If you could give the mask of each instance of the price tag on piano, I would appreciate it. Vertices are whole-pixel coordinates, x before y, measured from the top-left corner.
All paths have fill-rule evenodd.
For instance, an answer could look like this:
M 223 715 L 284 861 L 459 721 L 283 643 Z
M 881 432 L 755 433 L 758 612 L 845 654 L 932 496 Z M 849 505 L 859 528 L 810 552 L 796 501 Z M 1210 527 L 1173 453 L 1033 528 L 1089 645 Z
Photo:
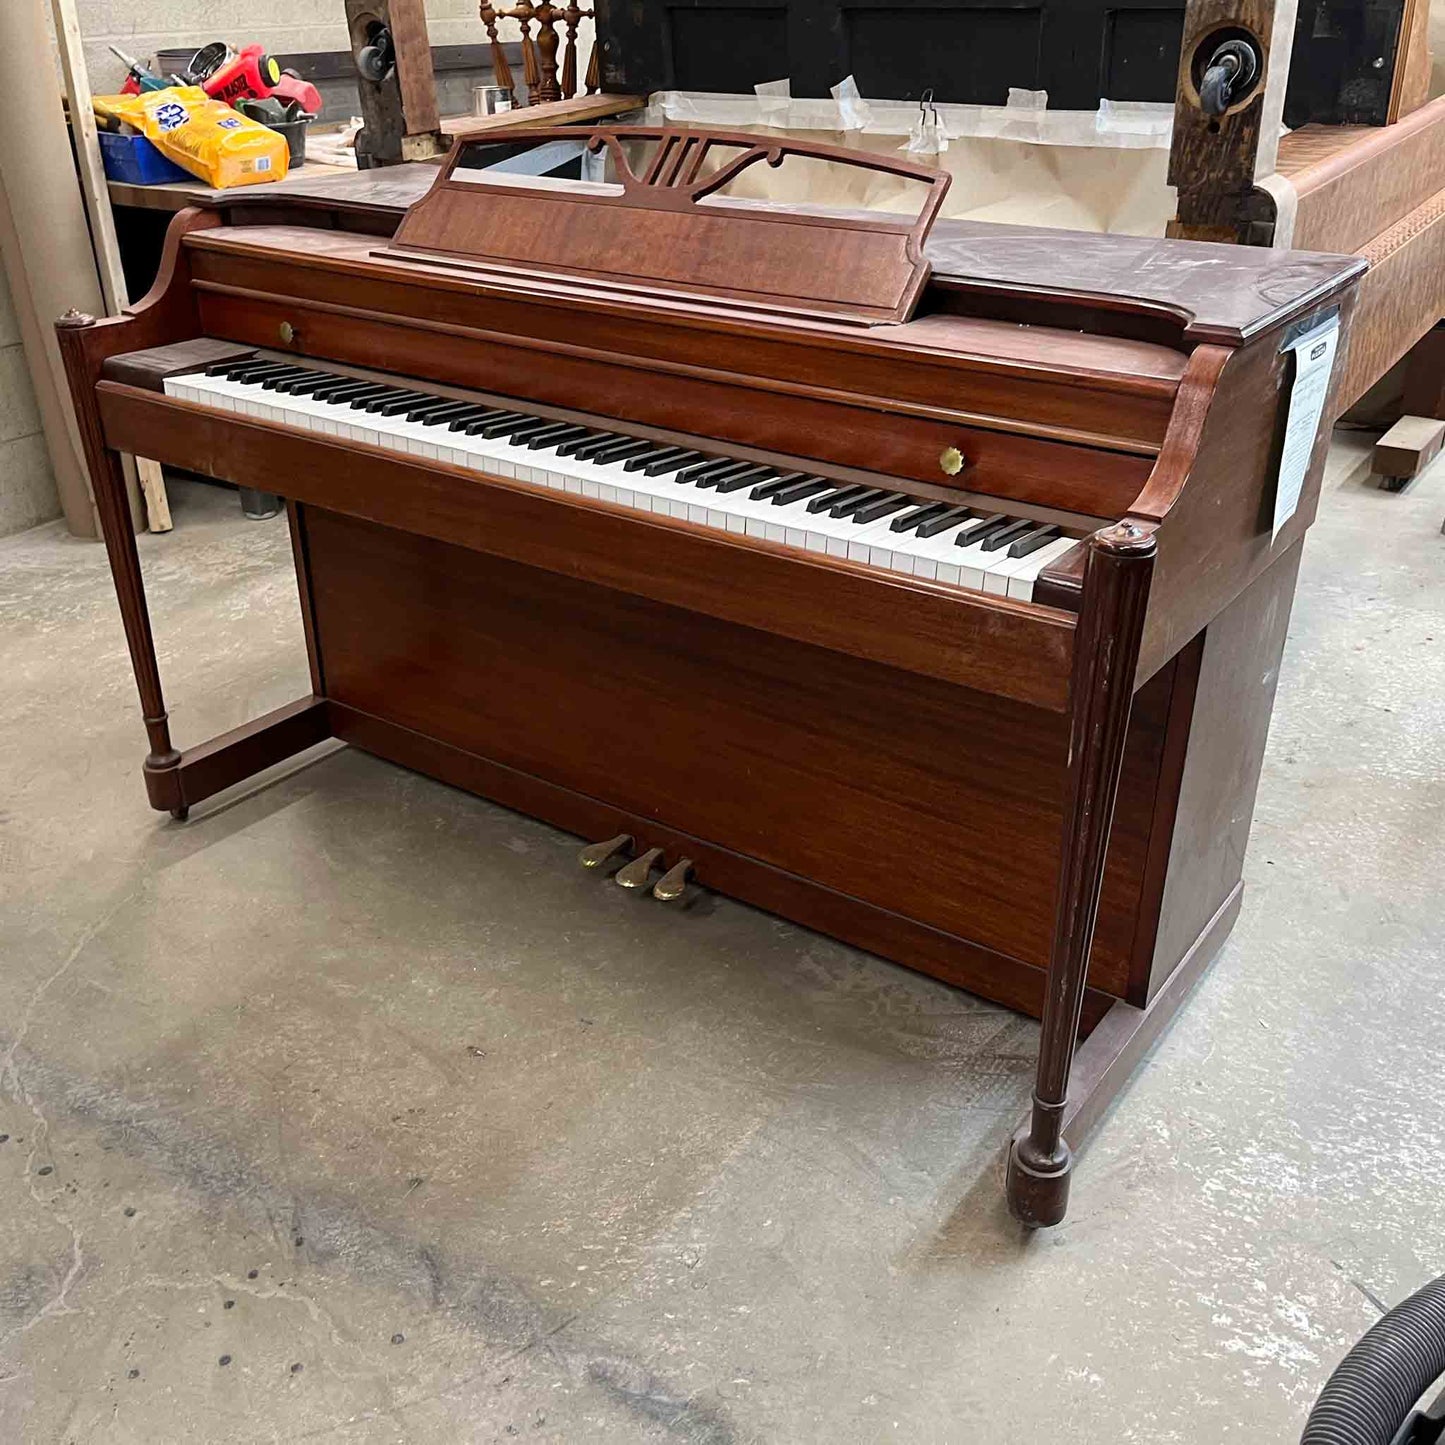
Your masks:
M 1296 511 L 1316 439 L 1331 376 L 1339 335 L 1339 318 L 1337 310 L 1301 333 L 1287 338 L 1281 350 L 1294 352 L 1294 369 L 1285 434 L 1278 474 L 1271 539 L 1276 536 Z

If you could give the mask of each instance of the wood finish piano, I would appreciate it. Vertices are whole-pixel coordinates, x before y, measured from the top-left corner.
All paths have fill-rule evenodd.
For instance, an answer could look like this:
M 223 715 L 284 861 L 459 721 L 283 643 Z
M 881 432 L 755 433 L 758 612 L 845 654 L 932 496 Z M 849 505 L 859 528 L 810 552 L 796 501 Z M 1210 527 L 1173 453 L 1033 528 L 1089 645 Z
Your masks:
M 910 163 L 745 136 L 602 129 L 587 136 L 592 179 L 554 185 L 490 171 L 462 144 L 392 237 L 294 223 L 285 210 L 179 214 L 155 289 L 123 317 L 58 324 L 150 736 L 144 771 L 151 804 L 184 820 L 191 805 L 330 736 L 599 840 L 584 857 L 618 882 L 677 898 L 692 879 L 1043 1018 L 1035 1109 L 1010 1151 L 1010 1205 L 1034 1226 L 1062 1218 L 1075 1147 L 1226 936 L 1239 908 L 1241 867 L 1303 536 L 1313 517 L 1328 426 L 1317 436 L 1298 512 L 1274 537 L 1270 520 L 1292 374 L 1291 337 L 1336 313 L 1348 325 L 1358 259 L 964 224 L 927 239 L 947 177 Z M 181 752 L 171 742 L 118 458 L 125 450 L 288 495 L 313 694 L 227 735 Z M 745 168 L 820 160 L 886 169 L 918 183 L 916 218 L 751 207 L 726 195 Z

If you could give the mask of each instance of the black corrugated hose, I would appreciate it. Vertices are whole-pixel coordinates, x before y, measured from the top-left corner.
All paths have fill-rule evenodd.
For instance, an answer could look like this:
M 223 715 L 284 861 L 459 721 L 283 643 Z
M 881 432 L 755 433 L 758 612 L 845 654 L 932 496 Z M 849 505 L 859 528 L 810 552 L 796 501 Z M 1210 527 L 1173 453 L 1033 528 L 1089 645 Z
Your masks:
M 1300 1445 L 1392 1445 L 1425 1391 L 1445 1372 L 1445 1278 L 1441 1276 L 1386 1313 L 1350 1350 L 1327 1382 L 1309 1416 Z M 1421 1430 L 1410 1434 L 1412 1440 L 1435 1441 L 1439 1429 L 1422 1420 Z

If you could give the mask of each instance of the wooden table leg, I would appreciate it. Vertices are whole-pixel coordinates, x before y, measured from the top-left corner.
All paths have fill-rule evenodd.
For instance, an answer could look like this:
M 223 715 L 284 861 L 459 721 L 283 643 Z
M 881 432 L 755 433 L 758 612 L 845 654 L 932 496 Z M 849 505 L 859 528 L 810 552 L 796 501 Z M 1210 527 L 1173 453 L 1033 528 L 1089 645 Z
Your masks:
M 1029 1124 L 1015 1137 L 1010 1150 L 1007 1183 L 1008 1202 L 1013 1215 L 1031 1228 L 1058 1224 L 1066 1212 L 1073 1156 L 1062 1134 L 1070 1073 L 1078 1036 L 1085 983 L 1126 736 L 1156 546 L 1153 531 L 1127 521 L 1097 532 L 1091 540 L 1085 571 L 1070 686 L 1069 759 L 1055 926 L 1048 972 L 1036 1084 Z

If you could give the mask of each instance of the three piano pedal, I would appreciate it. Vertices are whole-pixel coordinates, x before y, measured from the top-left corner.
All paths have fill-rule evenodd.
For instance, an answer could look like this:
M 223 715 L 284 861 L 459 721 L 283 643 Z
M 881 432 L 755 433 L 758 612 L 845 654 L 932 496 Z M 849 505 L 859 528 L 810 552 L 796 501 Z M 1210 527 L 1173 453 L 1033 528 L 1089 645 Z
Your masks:
M 613 881 L 623 889 L 636 890 L 647 888 L 654 868 L 662 866 L 663 849 L 651 848 L 625 864 L 613 876 Z M 675 901 L 684 893 L 694 865 L 691 859 L 683 858 L 666 870 L 650 891 L 656 899 L 666 902 Z M 632 835 L 620 834 L 610 839 L 586 846 L 579 852 L 579 861 L 582 867 L 589 869 L 600 868 L 632 846 Z

